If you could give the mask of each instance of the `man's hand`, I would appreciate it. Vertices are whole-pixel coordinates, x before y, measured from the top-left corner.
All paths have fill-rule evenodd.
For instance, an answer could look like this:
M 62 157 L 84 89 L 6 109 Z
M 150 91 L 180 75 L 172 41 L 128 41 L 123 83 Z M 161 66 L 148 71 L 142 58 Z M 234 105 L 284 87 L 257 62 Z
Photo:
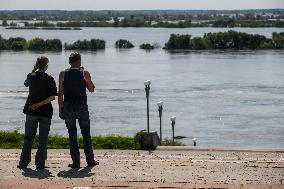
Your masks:
M 60 71 L 59 80 L 59 86 L 58 97 L 59 113 L 59 117 L 64 120 L 63 102 L 64 101 L 63 86 L 65 72 L 63 70 L 61 73 Z
M 59 107 L 59 116 L 63 121 L 65 119 L 64 110 L 62 106 L 60 109 Z

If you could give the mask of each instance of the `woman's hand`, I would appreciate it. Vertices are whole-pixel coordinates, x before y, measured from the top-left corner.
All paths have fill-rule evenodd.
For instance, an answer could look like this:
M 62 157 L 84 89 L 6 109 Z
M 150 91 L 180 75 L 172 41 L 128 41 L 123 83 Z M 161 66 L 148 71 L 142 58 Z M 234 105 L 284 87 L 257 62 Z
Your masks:
M 37 104 L 34 104 L 28 107 L 31 108 L 33 110 L 35 110 L 41 106 L 41 104 L 39 103 L 35 103 Z
M 37 68 L 36 64 L 35 64 L 33 69 L 32 72 L 33 74 L 37 69 Z
M 42 101 L 37 103 L 30 106 L 28 107 L 31 108 L 33 110 L 35 110 L 41 106 L 42 106 L 49 103 L 55 99 L 55 96 L 51 96 L 46 99 Z

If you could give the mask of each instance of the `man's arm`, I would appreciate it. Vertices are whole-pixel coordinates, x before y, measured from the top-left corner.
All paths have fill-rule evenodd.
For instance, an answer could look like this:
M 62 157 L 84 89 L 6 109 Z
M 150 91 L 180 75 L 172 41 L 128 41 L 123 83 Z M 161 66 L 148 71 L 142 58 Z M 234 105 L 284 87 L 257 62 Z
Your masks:
M 91 76 L 89 72 L 88 71 L 84 71 L 84 76 L 86 83 L 86 87 L 88 90 L 88 91 L 92 93 L 93 91 L 94 93 L 95 86 L 91 79 Z
M 65 74 L 63 70 L 61 73 L 60 71 L 59 80 L 59 87 L 58 96 L 59 112 L 59 117 L 62 119 L 64 119 L 63 104 L 64 100 L 63 97 L 64 99 L 63 94 L 64 96 L 63 91 L 63 89 L 64 75 Z
M 55 96 L 51 96 L 46 99 L 38 103 L 32 105 L 29 107 L 33 110 L 35 110 L 41 106 L 42 106 L 49 103 L 54 100 L 55 100 Z

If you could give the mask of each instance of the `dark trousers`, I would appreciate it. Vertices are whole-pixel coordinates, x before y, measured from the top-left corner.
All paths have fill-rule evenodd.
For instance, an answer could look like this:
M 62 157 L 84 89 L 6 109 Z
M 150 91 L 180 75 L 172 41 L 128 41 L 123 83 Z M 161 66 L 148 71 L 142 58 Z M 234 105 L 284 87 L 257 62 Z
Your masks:
M 44 117 L 38 116 L 32 116 L 26 115 L 24 143 L 20 159 L 19 165 L 25 167 L 31 162 L 31 154 L 32 146 L 34 139 L 36 135 L 38 126 L 39 126 L 39 144 L 38 149 L 36 153 L 35 161 L 36 167 L 40 167 L 41 168 L 45 166 L 45 161 L 47 158 L 47 152 L 48 136 L 50 128 L 51 122 L 51 118 Z
M 84 148 L 87 164 L 91 164 L 95 161 L 93 151 L 91 138 L 90 133 L 90 121 L 89 117 L 88 106 L 85 104 L 79 105 L 66 102 L 64 102 L 64 107 L 65 123 L 68 130 L 69 136 L 70 152 L 72 160 L 74 165 L 79 166 L 80 166 L 80 155 L 78 143 L 77 138 L 77 133 L 76 120 L 78 119 L 79 124 L 83 138 Z

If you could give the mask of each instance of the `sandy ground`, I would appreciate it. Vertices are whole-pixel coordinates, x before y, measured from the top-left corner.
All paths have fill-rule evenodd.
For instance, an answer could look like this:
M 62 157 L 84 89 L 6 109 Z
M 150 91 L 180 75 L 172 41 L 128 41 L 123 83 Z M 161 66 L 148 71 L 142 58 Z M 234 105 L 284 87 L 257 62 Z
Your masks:
M 48 150 L 48 155 L 47 166 L 50 168 L 43 170 L 35 171 L 34 159 L 35 151 L 33 151 L 31 165 L 25 170 L 20 170 L 16 168 L 19 158 L 20 150 L 9 150 L 0 149 L 0 189 L 13 188 L 34 189 L 41 188 L 70 188 L 82 186 L 92 188 L 254 188 L 258 189 L 267 188 L 271 188 L 284 189 L 284 152 L 280 150 L 279 152 L 267 149 L 262 151 L 240 150 L 229 151 L 231 149 L 221 150 L 199 149 L 173 150 L 163 148 L 154 152 L 142 151 L 99 150 L 94 151 L 97 159 L 101 165 L 91 168 L 86 167 L 83 151 L 81 151 L 82 162 L 81 163 L 82 169 L 71 169 L 66 166 L 71 162 L 69 150 Z

